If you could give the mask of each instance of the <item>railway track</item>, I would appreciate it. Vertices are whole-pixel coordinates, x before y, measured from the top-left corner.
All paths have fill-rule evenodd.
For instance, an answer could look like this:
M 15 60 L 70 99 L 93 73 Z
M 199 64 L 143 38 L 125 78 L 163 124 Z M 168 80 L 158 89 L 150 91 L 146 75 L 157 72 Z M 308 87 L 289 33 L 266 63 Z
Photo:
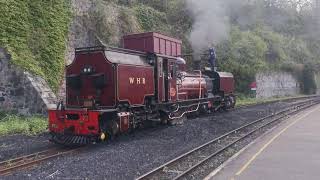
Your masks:
M 256 104 L 248 104 L 236 106 L 233 110 L 236 110 L 245 108 L 250 107 L 256 105 L 260 105 L 269 104 L 277 102 L 286 101 L 290 101 L 294 100 L 295 101 L 307 99 L 316 98 L 320 97 L 319 95 L 310 95 L 306 96 L 294 97 L 288 98 L 277 100 L 268 101 L 264 102 L 260 102 Z
M 259 132 L 265 128 L 269 127 L 275 123 L 279 122 L 289 115 L 292 115 L 300 111 L 316 104 L 320 102 L 318 98 L 317 100 L 310 100 L 296 104 L 286 109 L 280 111 L 276 113 L 259 119 L 255 121 L 240 127 L 223 135 L 184 154 L 139 177 L 138 176 L 137 180 L 152 179 L 172 179 L 176 180 L 181 179 L 197 179 L 202 178 L 199 176 L 204 176 L 204 177 L 214 169 L 216 168 L 226 160 L 222 156 L 229 153 L 228 157 L 230 157 L 235 153 L 233 149 L 237 149 L 237 145 L 240 146 L 239 143 L 243 142 L 250 137 Z
M 80 149 L 78 148 L 67 149 L 65 148 L 54 148 L 46 150 L 39 152 L 34 153 L 27 155 L 26 155 L 12 159 L 7 160 L 0 162 L 0 176 L 8 175 L 16 171 L 24 168 L 28 168 L 38 164 L 49 159 L 50 159 L 68 154 L 69 154 L 78 150 Z
M 68 148 L 70 149 L 62 148 L 54 148 L 50 149 L 11 159 L 0 162 L 0 176 L 8 175 L 14 172 L 25 168 L 29 168 L 47 160 L 61 156 L 72 153 L 79 150 L 81 148 Z M 194 158 L 190 156 L 195 154 L 200 153 L 199 157 L 202 157 L 203 152 L 199 152 L 205 148 L 209 149 L 213 148 L 216 152 L 218 147 L 222 146 L 216 143 L 223 140 L 223 138 L 227 138 L 232 139 L 231 135 L 235 134 L 243 128 L 246 127 L 241 127 L 210 142 L 201 146 L 201 147 L 195 149 L 175 159 L 156 169 L 145 175 L 138 178 L 139 179 L 158 179 L 161 177 L 160 179 L 175 179 L 175 175 L 184 176 L 180 173 L 185 169 L 182 166 L 178 168 L 173 168 L 173 166 L 177 164 L 180 159 L 181 163 L 184 158 Z M 188 167 L 192 164 L 194 164 L 199 161 L 199 159 L 192 162 L 187 163 Z M 245 126 L 253 125 L 258 123 L 258 121 L 254 121 L 256 122 L 251 123 Z M 296 99 L 300 99 L 309 98 L 311 97 L 302 97 Z M 285 112 L 285 110 L 278 113 L 279 115 Z M 248 106 L 242 106 L 238 108 L 244 108 Z M 295 106 L 296 107 L 301 106 L 300 104 Z M 268 115 L 265 119 L 268 119 Z M 166 173 L 160 172 L 160 170 Z M 259 120 L 263 120 L 264 118 Z M 188 171 L 184 171 L 185 173 Z M 206 152 L 209 153 L 210 151 Z

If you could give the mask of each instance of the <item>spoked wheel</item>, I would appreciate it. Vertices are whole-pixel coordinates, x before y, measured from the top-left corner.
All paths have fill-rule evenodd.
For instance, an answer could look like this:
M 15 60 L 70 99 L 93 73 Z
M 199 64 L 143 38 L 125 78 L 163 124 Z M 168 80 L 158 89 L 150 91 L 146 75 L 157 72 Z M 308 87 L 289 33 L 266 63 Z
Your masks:
M 101 128 L 100 139 L 101 141 L 105 141 L 112 140 L 118 135 L 119 131 L 119 124 L 115 121 L 117 120 L 106 120 L 108 121 L 103 121 L 101 124 Z

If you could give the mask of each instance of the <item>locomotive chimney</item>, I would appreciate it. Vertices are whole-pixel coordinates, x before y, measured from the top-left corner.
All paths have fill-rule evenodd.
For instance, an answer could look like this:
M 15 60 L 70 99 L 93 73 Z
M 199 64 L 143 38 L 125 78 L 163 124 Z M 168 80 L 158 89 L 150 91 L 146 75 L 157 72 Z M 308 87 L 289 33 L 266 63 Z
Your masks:
M 195 53 L 192 55 L 193 61 L 193 69 L 196 70 L 200 70 L 201 68 L 201 55 L 197 53 Z

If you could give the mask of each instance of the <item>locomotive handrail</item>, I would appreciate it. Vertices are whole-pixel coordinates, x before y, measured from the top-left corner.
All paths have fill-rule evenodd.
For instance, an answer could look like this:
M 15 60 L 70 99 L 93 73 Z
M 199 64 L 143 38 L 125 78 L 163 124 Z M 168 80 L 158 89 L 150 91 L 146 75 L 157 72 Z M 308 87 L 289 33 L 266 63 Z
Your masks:
M 56 110 L 65 110 L 65 105 L 64 107 L 63 101 L 59 101 L 57 105 Z
M 202 82 L 201 77 L 202 79 L 202 73 L 200 69 L 199 72 L 199 77 L 200 75 L 199 80 L 200 78 L 199 83 L 199 95 L 197 107 L 195 110 L 188 110 L 182 113 L 180 116 L 174 117 L 170 116 L 172 115 L 170 112 L 169 119 L 174 120 L 172 119 L 177 119 L 182 118 L 185 114 L 194 112 L 198 111 L 199 108 L 201 103 L 200 99 L 202 98 L 202 88 L 201 86 Z M 179 105 L 178 108 L 174 111 L 177 112 L 179 111 Z

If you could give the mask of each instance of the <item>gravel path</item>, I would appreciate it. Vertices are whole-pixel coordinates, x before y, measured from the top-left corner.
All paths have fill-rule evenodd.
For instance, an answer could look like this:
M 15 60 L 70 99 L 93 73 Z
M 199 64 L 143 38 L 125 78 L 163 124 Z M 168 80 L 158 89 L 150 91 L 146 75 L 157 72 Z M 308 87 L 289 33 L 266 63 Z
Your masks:
M 182 125 L 174 126 L 165 126 L 139 131 L 133 134 L 125 136 L 121 136 L 111 143 L 99 144 L 91 146 L 84 152 L 54 159 L 43 163 L 39 166 L 31 170 L 18 172 L 10 176 L 0 178 L 7 179 L 114 179 L 133 179 L 170 160 L 181 154 L 186 152 L 202 144 L 239 126 L 250 122 L 266 115 L 277 111 L 295 102 L 289 101 L 258 105 L 239 109 L 225 113 L 217 113 L 209 117 L 202 117 L 185 121 Z M 45 135 L 38 137 L 25 137 L 13 136 L 0 138 L 0 158 L 7 155 L 4 154 L 13 151 L 15 155 L 19 152 L 25 153 L 29 150 L 49 146 L 45 139 Z M 39 145 L 40 142 L 46 143 Z M 11 143 L 6 143 L 10 140 Z M 1 144 L 4 144 L 3 148 Z

